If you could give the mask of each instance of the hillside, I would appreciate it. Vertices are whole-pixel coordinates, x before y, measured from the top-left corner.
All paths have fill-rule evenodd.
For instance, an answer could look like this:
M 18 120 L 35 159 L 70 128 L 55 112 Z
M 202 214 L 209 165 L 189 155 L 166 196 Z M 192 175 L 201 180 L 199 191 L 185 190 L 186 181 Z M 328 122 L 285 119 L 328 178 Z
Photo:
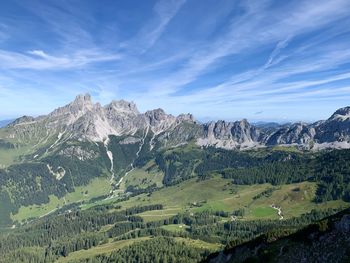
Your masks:
M 263 235 L 251 241 L 232 248 L 228 245 L 223 252 L 214 254 L 208 257 L 204 262 L 297 262 L 349 262 L 350 258 L 350 244 L 349 240 L 350 226 L 350 210 L 348 209 L 312 224 L 288 236 L 279 238 L 272 232 Z

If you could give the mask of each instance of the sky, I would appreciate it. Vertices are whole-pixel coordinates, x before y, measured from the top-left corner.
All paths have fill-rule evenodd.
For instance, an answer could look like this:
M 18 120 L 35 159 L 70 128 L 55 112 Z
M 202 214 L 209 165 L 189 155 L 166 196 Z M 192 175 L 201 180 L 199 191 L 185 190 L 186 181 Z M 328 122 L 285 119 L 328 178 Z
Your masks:
M 159 107 L 172 114 L 191 113 L 201 121 L 221 119 L 234 120 L 245 118 L 251 121 L 313 121 L 327 118 L 338 108 L 350 105 L 350 0 L 307 0 L 303 1 L 235 0 L 103 0 L 53 0 L 38 1 L 32 0 L 0 1 L 0 120 L 25 115 L 42 115 L 72 101 L 77 94 L 90 93 L 94 101 L 105 105 L 114 99 L 123 99 L 135 102 L 141 112 Z

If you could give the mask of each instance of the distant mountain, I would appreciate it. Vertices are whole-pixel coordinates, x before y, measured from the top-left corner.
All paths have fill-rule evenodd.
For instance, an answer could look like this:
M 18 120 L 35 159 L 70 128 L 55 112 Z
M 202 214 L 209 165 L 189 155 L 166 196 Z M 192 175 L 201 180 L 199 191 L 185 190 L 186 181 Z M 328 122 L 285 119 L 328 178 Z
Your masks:
M 0 128 L 4 127 L 15 120 L 11 119 L 9 120 L 0 120 Z
M 282 124 L 275 122 L 268 122 L 261 121 L 252 123 L 254 125 L 259 128 L 277 128 L 286 124 Z
M 201 124 L 197 122 L 191 114 L 183 114 L 176 117 L 166 113 L 161 109 L 151 110 L 141 114 L 134 103 L 122 100 L 114 101 L 102 107 L 99 103 L 92 103 L 90 94 L 78 95 L 75 100 L 66 106 L 58 108 L 48 115 L 35 118 L 27 116 L 21 117 L 10 124 L 11 136 L 18 137 L 29 136 L 33 139 L 42 136 L 42 133 L 57 134 L 58 138 L 57 144 L 66 138 L 100 142 L 107 140 L 110 135 L 138 137 L 141 133 L 151 136 L 150 148 L 153 149 L 154 145 L 162 146 L 167 145 L 167 147 L 187 143 L 191 140 L 195 141 L 197 145 L 206 147 L 211 146 L 228 149 L 245 149 L 279 145 L 286 146 L 293 145 L 305 149 L 311 149 L 316 150 L 328 148 L 350 148 L 350 107 L 343 108 L 336 111 L 329 119 L 310 124 L 306 123 L 298 123 L 281 125 L 276 123 L 259 123 L 252 125 L 246 120 L 227 122 L 222 120 Z
M 152 110 L 141 114 L 134 103 L 122 100 L 116 101 L 112 101 L 109 105 L 102 106 L 98 103 L 92 103 L 91 98 L 89 94 L 77 96 L 75 100 L 67 105 L 59 108 L 47 115 L 35 118 L 28 116 L 24 116 L 13 121 L 9 126 L 12 130 L 11 136 L 20 137 L 25 134 L 34 138 L 40 135 L 39 131 L 43 131 L 52 134 L 56 134 L 62 139 L 67 138 L 99 142 L 107 140 L 109 135 L 122 136 L 133 136 L 139 133 L 141 134 L 146 133 L 156 136 L 168 130 L 172 130 L 178 125 L 184 122 L 195 123 L 192 115 L 188 114 L 184 114 L 177 117 L 167 114 L 161 109 Z

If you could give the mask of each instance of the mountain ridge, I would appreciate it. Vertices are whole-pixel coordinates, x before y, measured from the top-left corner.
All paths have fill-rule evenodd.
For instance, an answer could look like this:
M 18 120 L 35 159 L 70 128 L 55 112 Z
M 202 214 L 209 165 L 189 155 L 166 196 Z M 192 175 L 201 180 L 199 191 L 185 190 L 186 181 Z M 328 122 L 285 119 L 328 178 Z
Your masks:
M 146 130 L 152 133 L 153 139 L 162 134 L 173 131 L 175 127 L 185 122 L 192 124 L 198 131 L 194 139 L 197 145 L 204 147 L 215 147 L 227 149 L 247 149 L 274 146 L 296 146 L 303 149 L 320 150 L 330 148 L 350 148 L 350 107 L 345 107 L 337 110 L 328 119 L 315 122 L 310 124 L 301 122 L 283 125 L 275 125 L 267 127 L 251 124 L 245 119 L 233 122 L 221 120 L 204 123 L 197 122 L 192 114 L 182 114 L 175 116 L 168 114 L 160 108 L 140 113 L 135 103 L 122 100 L 115 100 L 104 106 L 99 103 L 93 103 L 89 94 L 81 94 L 76 97 L 74 101 L 62 107 L 56 109 L 47 115 L 36 117 L 24 116 L 17 119 L 5 127 L 13 128 L 19 132 L 23 129 L 30 130 L 30 126 L 43 125 L 45 130 L 58 132 L 62 136 L 68 133 L 71 137 L 81 140 L 90 140 L 96 142 L 104 142 L 110 135 L 121 136 L 133 136 L 138 132 Z M 189 143 L 186 139 L 178 143 Z

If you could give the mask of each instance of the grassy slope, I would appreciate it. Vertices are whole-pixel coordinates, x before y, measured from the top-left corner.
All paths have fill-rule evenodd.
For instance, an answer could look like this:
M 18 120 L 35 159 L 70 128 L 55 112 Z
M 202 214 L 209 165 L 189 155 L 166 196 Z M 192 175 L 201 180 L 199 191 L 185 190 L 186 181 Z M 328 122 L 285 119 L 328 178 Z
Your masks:
M 196 179 L 192 179 L 175 186 L 168 187 L 155 192 L 149 197 L 145 195 L 136 196 L 120 204 L 124 207 L 130 207 L 140 205 L 162 203 L 166 208 L 162 211 L 149 211 L 140 214 L 147 221 L 151 221 L 172 216 L 181 211 L 187 211 L 196 212 L 209 209 L 215 211 L 221 210 L 231 212 L 236 209 L 245 208 L 245 219 L 254 219 L 263 218 L 278 219 L 277 211 L 270 207 L 273 203 L 281 207 L 285 218 L 297 216 L 315 209 L 324 209 L 330 207 L 346 207 L 349 205 L 342 201 L 332 201 L 320 204 L 316 204 L 312 201 L 316 187 L 315 183 L 307 182 L 280 186 L 268 197 L 263 197 L 253 200 L 253 198 L 265 190 L 273 186 L 267 184 L 247 186 L 238 186 L 232 185 L 228 179 L 223 179 L 219 177 L 215 177 L 208 180 L 196 182 Z
M 154 184 L 158 187 L 162 187 L 163 185 L 162 181 L 163 181 L 164 176 L 163 172 L 159 170 L 157 166 L 155 166 L 155 162 L 153 160 L 148 163 L 141 169 L 139 168 L 134 170 L 130 172 L 120 186 L 121 189 L 125 189 L 129 186 L 132 186 L 136 188 L 143 189 L 144 189 Z M 149 169 L 149 171 L 146 170 Z
M 62 263 L 75 262 L 82 259 L 91 258 L 98 255 L 104 254 L 108 254 L 114 251 L 121 249 L 130 245 L 136 242 L 144 241 L 149 239 L 152 237 L 140 237 L 140 238 L 111 242 L 86 250 L 82 250 L 70 253 L 67 257 L 63 257 L 59 258 L 56 262 L 58 263 Z M 179 242 L 184 242 L 188 245 L 194 247 L 207 249 L 213 252 L 218 251 L 223 248 L 221 244 L 210 243 L 200 240 L 195 240 L 187 238 L 176 237 L 175 240 Z
M 289 218 L 294 216 L 298 216 L 313 209 L 322 209 L 330 207 L 348 206 L 343 201 L 333 201 L 321 204 L 316 204 L 312 201 L 314 197 L 316 188 L 316 183 L 306 182 L 275 187 L 271 195 L 267 197 L 253 198 L 268 189 L 273 187 L 269 184 L 242 186 L 232 185 L 230 179 L 224 179 L 219 176 L 215 176 L 210 179 L 201 181 L 194 178 L 173 186 L 160 189 L 149 196 L 145 193 L 131 198 L 127 201 L 121 202 L 122 207 L 128 207 L 151 204 L 163 204 L 166 208 L 161 211 L 149 211 L 141 214 L 146 221 L 152 221 L 170 217 L 184 211 L 198 212 L 203 210 L 224 211 L 231 212 L 235 210 L 243 208 L 245 211 L 245 219 L 255 219 L 259 218 L 268 219 L 278 219 L 277 211 L 271 208 L 272 203 L 281 207 L 285 218 Z M 78 187 L 76 191 L 65 196 L 65 199 L 58 200 L 55 196 L 50 196 L 50 203 L 39 206 L 35 205 L 27 207 L 20 208 L 19 213 L 11 217 L 19 221 L 32 217 L 38 217 L 46 214 L 58 207 L 61 207 L 65 202 L 72 203 L 103 195 L 109 192 L 110 186 L 106 179 L 96 179 L 86 187 Z M 156 183 L 158 187 L 162 187 L 163 173 L 154 165 L 154 161 L 150 161 L 146 166 L 141 169 L 136 169 L 129 173 L 123 182 L 120 188 L 125 189 L 129 186 L 140 187 L 145 188 Z M 117 199 L 99 201 L 94 204 L 81 205 L 84 210 L 92 206 L 105 203 L 115 202 Z M 175 151 L 179 149 L 171 149 Z M 87 195 L 84 193 L 88 191 Z
M 75 262 L 81 259 L 87 258 L 91 258 L 98 255 L 103 254 L 108 254 L 116 250 L 118 250 L 132 244 L 132 243 L 147 240 L 151 237 L 139 237 L 141 238 L 134 239 L 124 240 L 113 242 L 112 242 L 97 246 L 87 250 L 81 250 L 74 252 L 70 253 L 69 256 L 60 258 L 56 261 L 57 263 L 70 262 Z
M 51 134 L 47 135 L 39 131 L 37 137 L 30 137 L 30 139 L 23 140 L 23 138 L 17 138 L 15 139 L 11 137 L 13 131 L 9 128 L 2 128 L 0 131 L 0 139 L 3 139 L 8 142 L 15 144 L 16 148 L 12 149 L 8 149 L 0 148 L 0 167 L 6 167 L 15 163 L 20 162 L 20 158 L 26 155 L 30 155 L 35 153 L 39 149 L 51 145 L 57 138 L 57 134 Z
M 96 178 L 91 181 L 87 186 L 76 187 L 75 191 L 67 194 L 64 198 L 59 199 L 53 195 L 50 196 L 50 202 L 46 204 L 38 205 L 33 205 L 25 207 L 21 207 L 18 213 L 12 216 L 13 220 L 21 221 L 29 218 L 42 216 L 54 210 L 59 207 L 62 207 L 65 203 L 68 204 L 90 199 L 96 197 L 103 195 L 109 192 L 111 187 L 109 181 L 109 179 L 105 178 Z

